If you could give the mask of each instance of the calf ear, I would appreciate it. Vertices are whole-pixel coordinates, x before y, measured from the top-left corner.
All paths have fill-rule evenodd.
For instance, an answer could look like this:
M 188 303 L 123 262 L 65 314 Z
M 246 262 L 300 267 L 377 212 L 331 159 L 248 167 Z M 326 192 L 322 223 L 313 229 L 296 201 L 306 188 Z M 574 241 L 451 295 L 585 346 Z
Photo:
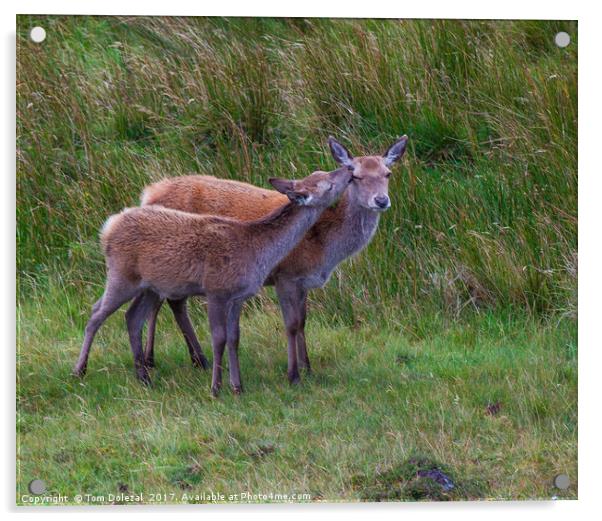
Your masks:
M 401 158 L 405 152 L 408 139 L 409 138 L 405 135 L 400 138 L 392 145 L 388 149 L 383 155 L 385 162 L 386 166 L 389 166 Z
M 293 202 L 300 205 L 306 204 L 310 198 L 310 193 L 303 189 L 295 189 L 295 183 L 294 181 L 278 178 L 269 178 L 268 181 L 275 189 L 284 194 Z
M 337 141 L 334 137 L 330 136 L 328 139 L 328 143 L 333 157 L 338 164 L 345 166 L 349 168 L 353 168 L 353 157 L 345 147 Z
M 307 191 L 303 190 L 292 190 L 285 193 L 291 201 L 299 205 L 305 205 L 310 201 L 311 197 Z
M 275 189 L 281 193 L 286 194 L 289 192 L 294 190 L 294 183 L 293 181 L 280 178 L 269 178 L 268 181 Z

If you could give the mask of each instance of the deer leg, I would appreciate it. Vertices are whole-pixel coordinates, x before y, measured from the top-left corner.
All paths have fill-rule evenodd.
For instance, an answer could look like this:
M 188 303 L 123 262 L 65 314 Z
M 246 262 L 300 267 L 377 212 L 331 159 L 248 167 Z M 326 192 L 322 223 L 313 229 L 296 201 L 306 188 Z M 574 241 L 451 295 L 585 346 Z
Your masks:
M 81 377 L 86 373 L 88 359 L 92 343 L 98 330 L 105 320 L 127 301 L 133 298 L 136 292 L 136 289 L 116 279 L 109 279 L 104 293 L 102 298 L 95 303 L 92 309 L 92 314 L 86 325 L 84 339 L 79 357 L 73 369 L 73 375 Z
M 305 369 L 307 373 L 311 372 L 310 362 L 308 357 L 305 336 L 305 328 L 307 308 L 307 290 L 301 288 L 298 302 L 297 313 L 299 317 L 299 328 L 297 333 L 296 342 L 298 359 L 300 367 Z
M 172 300 L 168 299 L 168 304 L 170 305 L 176 321 L 185 339 L 193 366 L 201 367 L 206 370 L 209 366 L 207 359 L 204 355 L 195 333 L 187 312 L 187 299 Z
M 134 359 L 135 368 L 138 379 L 145 385 L 150 385 L 151 382 L 145 362 L 142 341 L 142 332 L 146 318 L 160 300 L 158 295 L 151 291 L 146 291 L 136 297 L 130 306 L 125 315 L 131 347 Z
M 92 342 L 97 331 L 104 321 L 101 317 L 99 313 L 103 300 L 103 296 L 93 305 L 91 316 L 86 325 L 84 339 L 78 360 L 72 372 L 76 376 L 82 376 L 85 374 L 87 367 L 87 362 Z
M 159 311 L 162 305 L 162 301 L 158 300 L 156 305 L 151 311 L 148 318 L 147 337 L 146 345 L 145 350 L 145 362 L 146 366 L 150 368 L 155 367 L 154 350 L 155 337 L 156 323 Z
M 230 306 L 227 318 L 227 341 L 229 364 L 229 376 L 231 386 L 235 394 L 240 394 L 243 390 L 241 382 L 238 354 L 238 349 L 240 334 L 240 315 L 243 303 L 243 300 L 235 300 Z
M 227 337 L 226 323 L 228 307 L 222 299 L 212 298 L 208 298 L 208 315 L 212 338 L 213 356 L 213 362 L 212 383 L 211 392 L 214 397 L 217 397 L 220 391 L 222 383 L 222 359 Z
M 288 366 L 287 373 L 290 384 L 299 384 L 300 378 L 298 367 L 296 340 L 300 322 L 298 313 L 297 298 L 297 286 L 293 283 L 289 283 L 277 282 L 275 286 L 279 300 L 285 324 L 288 344 Z

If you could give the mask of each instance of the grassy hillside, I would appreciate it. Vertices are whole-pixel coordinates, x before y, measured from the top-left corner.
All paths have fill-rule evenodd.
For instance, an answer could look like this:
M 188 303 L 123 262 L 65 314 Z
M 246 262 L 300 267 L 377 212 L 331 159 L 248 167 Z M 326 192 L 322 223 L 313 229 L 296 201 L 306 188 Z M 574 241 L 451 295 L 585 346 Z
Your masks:
M 267 176 L 301 177 L 318 168 L 335 168 L 324 143 L 328 134 L 336 135 L 356 154 L 381 152 L 401 133 L 410 135 L 410 149 L 402 166 L 396 168 L 391 188 L 393 204 L 369 250 L 345 269 L 319 302 L 346 315 L 384 302 L 407 307 L 430 305 L 454 313 L 466 306 L 510 305 L 538 311 L 575 311 L 577 240 L 577 66 L 575 41 L 566 50 L 555 47 L 552 36 L 560 29 L 568 30 L 576 40 L 576 26 L 566 22 L 470 22 L 241 19 L 85 18 L 57 17 L 46 20 L 20 17 L 18 45 L 18 261 L 22 291 L 60 272 L 68 284 L 98 282 L 104 272 L 96 234 L 107 216 L 137 202 L 143 186 L 157 178 L 199 172 L 266 185 Z M 48 38 L 41 46 L 26 40 L 26 30 L 38 21 L 47 28 Z
M 32 478 L 45 476 L 55 493 L 142 491 L 240 490 L 311 493 L 312 499 L 441 499 L 576 496 L 577 142 L 577 25 L 573 22 L 172 18 L 19 16 L 17 22 L 17 193 L 19 498 Z M 189 368 L 184 348 L 167 313 L 160 318 L 154 389 L 141 389 L 134 379 L 122 312 L 110 319 L 93 347 L 88 378 L 79 383 L 69 377 L 91 306 L 102 292 L 104 269 L 97 233 L 108 215 L 138 203 L 143 186 L 160 178 L 198 172 L 265 185 L 269 176 L 302 177 L 317 169 L 334 169 L 325 139 L 332 133 L 356 155 L 382 152 L 403 133 L 411 137 L 407 154 L 391 178 L 392 207 L 382 218 L 372 244 L 354 260 L 343 265 L 324 289 L 311 293 L 308 341 L 317 374 L 292 390 L 285 382 L 286 351 L 281 322 L 271 288 L 248 304 L 243 317 L 241 363 L 247 394 L 237 401 L 226 390 L 218 402 L 208 399 L 209 375 Z M 432 491 L 416 478 L 416 465 L 436 461 L 458 484 L 451 492 Z M 191 315 L 206 350 L 209 339 L 203 305 L 195 302 Z M 568 472 L 573 483 L 566 493 L 552 488 L 551 479 L 558 472 Z M 26 36 L 33 25 L 44 26 L 48 38 L 40 45 Z M 566 30 L 573 40 L 565 50 L 554 46 L 554 34 Z

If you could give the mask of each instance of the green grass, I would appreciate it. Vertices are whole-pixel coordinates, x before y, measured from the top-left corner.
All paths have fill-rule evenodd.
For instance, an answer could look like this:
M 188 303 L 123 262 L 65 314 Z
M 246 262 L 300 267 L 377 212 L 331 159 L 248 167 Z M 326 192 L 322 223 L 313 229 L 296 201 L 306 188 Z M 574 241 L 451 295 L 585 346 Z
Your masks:
M 87 376 L 81 381 L 70 376 L 70 369 L 79 351 L 84 314 L 74 322 L 64 308 L 41 297 L 20 308 L 18 482 L 19 498 L 32 478 L 44 478 L 51 493 L 72 496 L 78 492 L 109 497 L 125 485 L 130 493 L 163 494 L 241 493 L 310 494 L 312 500 L 511 499 L 577 497 L 576 327 L 568 320 L 540 322 L 522 317 L 487 314 L 455 322 L 432 316 L 431 331 L 427 339 L 414 339 L 400 331 L 367 325 L 355 328 L 311 318 L 307 328 L 314 373 L 299 386 L 291 388 L 286 379 L 286 352 L 283 328 L 277 309 L 246 313 L 242 322 L 241 366 L 246 392 L 238 398 L 226 387 L 218 400 L 209 397 L 210 372 L 192 368 L 182 339 L 177 334 L 168 313 L 162 314 L 158 329 L 157 366 L 153 373 L 154 386 L 148 390 L 136 382 L 121 311 L 107 322 L 94 347 Z M 446 493 L 417 482 L 410 462 L 419 457 L 434 463 L 452 479 L 456 488 Z M 204 314 L 195 308 L 193 317 L 205 350 L 209 343 Z M 553 488 L 553 477 L 561 472 L 569 475 L 573 484 L 565 492 Z M 499 410 L 492 416 L 487 407 L 499 403 Z
M 166 491 L 295 492 L 332 500 L 576 497 L 577 163 L 577 27 L 576 22 L 175 18 L 19 16 L 17 20 L 17 245 L 19 492 L 35 477 L 46 479 L 51 491 L 63 494 Z M 113 317 L 98 337 L 84 382 L 69 378 L 90 308 L 102 291 L 104 268 L 97 232 L 108 215 L 138 203 L 143 186 L 160 178 L 198 172 L 265 185 L 268 176 L 298 177 L 335 166 L 325 144 L 328 134 L 336 135 L 356 155 L 381 152 L 403 132 L 410 137 L 408 152 L 390 180 L 391 209 L 383 216 L 371 246 L 336 272 L 326 289 L 312 292 L 309 335 L 316 374 L 294 389 L 286 384 L 284 336 L 272 290 L 247 304 L 242 326 L 241 362 L 247 393 L 238 399 L 226 391 L 218 401 L 208 399 L 209 375 L 192 369 L 171 320 L 163 317 L 159 325 L 159 362 L 153 390 L 145 390 L 135 382 L 122 316 Z M 416 473 L 434 466 L 449 475 L 457 486 L 448 492 Z M 192 313 L 205 347 L 209 345 L 204 310 L 199 305 Z M 568 472 L 573 484 L 565 494 L 551 488 L 553 475 Z M 27 32 L 33 25 L 45 26 L 48 37 L 42 45 L 28 41 Z M 560 29 L 572 35 L 570 47 L 558 49 L 552 39 Z M 500 411 L 491 416 L 486 409 L 499 403 Z

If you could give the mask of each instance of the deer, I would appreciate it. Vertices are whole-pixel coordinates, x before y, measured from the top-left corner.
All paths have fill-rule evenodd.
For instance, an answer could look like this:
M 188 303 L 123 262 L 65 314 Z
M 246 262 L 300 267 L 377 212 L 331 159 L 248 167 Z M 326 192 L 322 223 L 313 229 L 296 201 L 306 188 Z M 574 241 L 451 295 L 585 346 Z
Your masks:
M 332 136 L 327 139 L 331 154 L 340 167 L 351 173 L 351 181 L 337 205 L 326 210 L 297 246 L 275 267 L 265 281 L 265 285 L 274 285 L 280 305 L 286 329 L 288 352 L 287 374 L 290 384 L 298 384 L 300 380 L 299 368 L 311 373 L 306 343 L 305 330 L 308 291 L 325 285 L 334 270 L 340 263 L 358 253 L 369 244 L 377 228 L 380 215 L 391 206 L 388 190 L 390 167 L 404 156 L 408 140 L 404 134 L 392 144 L 383 154 L 353 157 L 347 148 Z M 237 181 L 220 179 L 205 175 L 191 175 L 165 179 L 149 186 L 142 192 L 141 205 L 158 205 L 198 214 L 207 213 L 226 216 L 243 222 L 260 218 L 282 204 L 284 196 L 280 193 Z M 186 341 L 193 364 L 197 365 L 201 348 L 188 319 L 185 302 L 167 300 Z M 145 358 L 147 366 L 155 367 L 154 342 L 157 315 L 163 303 L 157 300 L 156 307 L 150 312 Z
M 216 397 L 222 385 L 222 357 L 227 344 L 230 384 L 235 395 L 242 392 L 238 355 L 240 314 L 243 303 L 258 292 L 273 269 L 297 244 L 325 210 L 339 198 L 350 182 L 351 174 L 346 168 L 329 172 L 315 172 L 301 180 L 270 178 L 269 182 L 287 201 L 259 219 L 243 222 L 220 216 L 191 214 L 175 209 L 154 205 L 126 209 L 108 218 L 100 234 L 107 272 L 104 295 L 93 305 L 91 317 L 87 323 L 81 351 L 73 372 L 77 377 L 85 374 L 90 350 L 95 334 L 107 318 L 125 303 L 132 301 L 125 315 L 137 378 L 144 384 L 151 385 L 142 347 L 142 330 L 149 314 L 164 298 L 175 303 L 194 295 L 204 295 L 207 300 L 213 352 L 212 395 Z M 200 350 L 194 359 L 201 367 L 208 367 L 208 361 Z M 185 320 L 179 323 L 185 335 L 195 335 Z

